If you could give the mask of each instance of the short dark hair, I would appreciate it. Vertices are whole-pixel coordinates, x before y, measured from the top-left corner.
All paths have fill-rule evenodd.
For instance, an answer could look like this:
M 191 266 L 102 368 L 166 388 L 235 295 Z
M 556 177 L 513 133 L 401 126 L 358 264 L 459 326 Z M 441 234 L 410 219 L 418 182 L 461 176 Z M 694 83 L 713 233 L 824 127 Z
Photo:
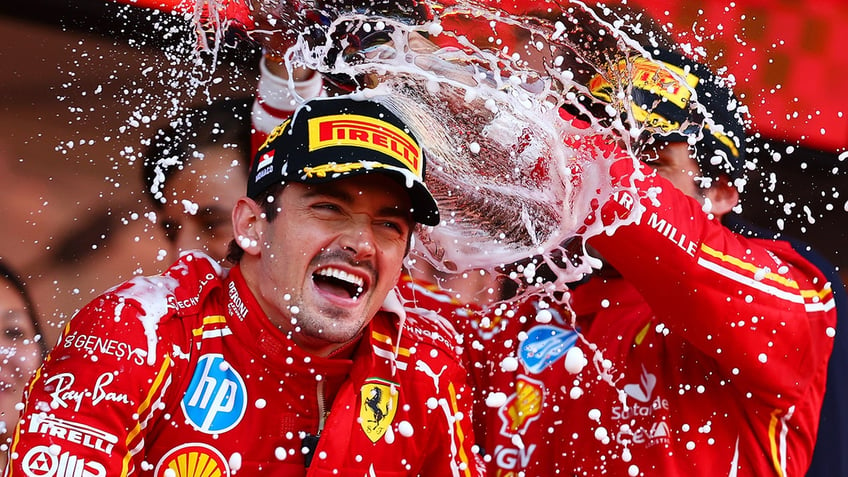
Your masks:
M 160 128 L 150 140 L 144 155 L 142 172 L 144 185 L 144 193 L 149 197 L 154 208 L 161 210 L 165 201 L 162 192 L 165 184 L 175 171 L 181 170 L 190 162 L 194 152 L 210 146 L 231 147 L 243 152 L 241 164 L 246 172 L 249 168 L 251 159 L 251 110 L 253 101 L 252 97 L 219 100 L 207 105 L 199 106 L 188 109 L 168 124 Z
M 262 194 L 257 198 L 257 202 L 261 207 L 266 220 L 270 223 L 274 221 L 278 215 L 280 210 L 277 204 L 279 198 L 286 184 L 277 184 L 271 186 Z M 237 239 L 233 238 L 228 245 L 228 250 L 226 260 L 234 265 L 239 264 L 245 252 L 239 244 Z

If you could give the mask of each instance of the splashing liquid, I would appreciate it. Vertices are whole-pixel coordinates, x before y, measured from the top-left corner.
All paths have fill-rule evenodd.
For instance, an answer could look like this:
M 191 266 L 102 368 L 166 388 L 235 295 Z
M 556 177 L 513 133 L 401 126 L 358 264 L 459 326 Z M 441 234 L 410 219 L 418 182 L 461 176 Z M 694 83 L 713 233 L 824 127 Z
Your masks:
M 585 85 L 593 74 L 610 71 L 610 59 L 641 51 L 636 42 L 581 2 L 566 8 L 543 2 L 558 13 L 547 18 L 513 14 L 474 2 L 460 2 L 447 6 L 430 2 L 435 20 L 413 25 L 388 17 L 356 13 L 340 13 L 325 24 L 309 23 L 304 17 L 277 4 L 275 14 L 294 29 L 303 28 L 296 43 L 283 55 L 289 67 L 306 66 L 333 78 L 343 78 L 366 95 L 377 98 L 405 120 L 424 147 L 428 158 L 427 183 L 440 205 L 443 221 L 438 227 L 421 230 L 415 252 L 441 272 L 455 272 L 470 269 L 503 270 L 503 266 L 534 256 L 552 266 L 559 284 L 579 279 L 598 263 L 583 250 L 569 251 L 570 261 L 550 259 L 565 254 L 561 245 L 576 237 L 588 238 L 601 232 L 600 224 L 583 227 L 592 205 L 605 202 L 615 191 L 608 175 L 613 159 L 610 148 L 580 137 L 591 136 L 616 142 L 636 160 L 629 139 L 640 134 L 625 127 L 614 110 L 592 99 Z M 468 21 L 494 32 L 504 28 L 526 45 L 523 55 L 503 49 L 482 48 L 461 32 L 471 31 Z M 452 26 L 456 17 L 462 17 L 464 28 Z M 574 115 L 587 123 L 575 126 Z M 625 88 L 627 82 L 619 79 L 613 83 Z

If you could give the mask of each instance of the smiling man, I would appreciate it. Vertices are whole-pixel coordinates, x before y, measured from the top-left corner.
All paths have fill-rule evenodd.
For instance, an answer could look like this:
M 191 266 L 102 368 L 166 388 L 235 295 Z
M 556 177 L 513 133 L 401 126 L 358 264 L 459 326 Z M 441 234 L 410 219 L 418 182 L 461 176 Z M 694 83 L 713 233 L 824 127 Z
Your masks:
M 32 382 L 10 452 L 10 476 L 57 475 L 247 475 L 303 476 L 352 475 L 479 476 L 471 449 L 470 392 L 465 386 L 465 372 L 456 356 L 453 330 L 404 308 L 394 293 L 415 224 L 437 225 L 438 207 L 424 184 L 425 160 L 420 145 L 397 116 L 376 102 L 344 97 L 309 101 L 271 135 L 258 152 L 249 173 L 247 194 L 233 206 L 233 240 L 228 258 L 236 266 L 224 271 L 202 253 L 188 253 L 160 276 L 134 279 L 107 292 L 80 311 L 67 327 L 59 344 Z

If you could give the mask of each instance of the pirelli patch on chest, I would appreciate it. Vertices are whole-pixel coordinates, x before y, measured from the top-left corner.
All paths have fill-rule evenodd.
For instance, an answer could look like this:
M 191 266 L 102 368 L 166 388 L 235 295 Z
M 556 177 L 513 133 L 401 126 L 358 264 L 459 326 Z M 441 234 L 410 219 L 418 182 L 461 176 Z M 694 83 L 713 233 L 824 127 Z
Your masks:
M 395 416 L 398 404 L 399 390 L 399 385 L 390 381 L 379 378 L 368 378 L 360 389 L 360 408 L 359 419 L 362 429 L 371 441 L 375 443 L 386 433 Z

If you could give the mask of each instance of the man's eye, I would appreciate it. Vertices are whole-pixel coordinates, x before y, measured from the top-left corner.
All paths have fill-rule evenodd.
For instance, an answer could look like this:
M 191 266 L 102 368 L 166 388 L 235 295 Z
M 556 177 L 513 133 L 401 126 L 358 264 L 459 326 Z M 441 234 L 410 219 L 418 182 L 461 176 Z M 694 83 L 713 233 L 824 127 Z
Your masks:
M 22 338 L 25 336 L 24 332 L 20 328 L 16 327 L 5 328 L 4 332 L 5 336 L 10 339 L 15 340 Z
M 170 242 L 175 242 L 178 238 L 181 228 L 181 224 L 173 221 L 163 221 L 162 226 L 165 233 L 166 239 Z
M 392 221 L 386 221 L 382 222 L 382 227 L 389 229 L 399 234 L 403 234 L 405 232 L 405 228 L 400 223 Z
M 314 206 L 314 208 L 321 210 L 332 211 L 340 211 L 340 207 L 335 204 L 329 203 L 319 203 Z
M 217 218 L 211 217 L 203 220 L 201 225 L 202 229 L 208 232 L 214 232 L 226 229 L 229 225 L 229 220 L 225 218 Z

